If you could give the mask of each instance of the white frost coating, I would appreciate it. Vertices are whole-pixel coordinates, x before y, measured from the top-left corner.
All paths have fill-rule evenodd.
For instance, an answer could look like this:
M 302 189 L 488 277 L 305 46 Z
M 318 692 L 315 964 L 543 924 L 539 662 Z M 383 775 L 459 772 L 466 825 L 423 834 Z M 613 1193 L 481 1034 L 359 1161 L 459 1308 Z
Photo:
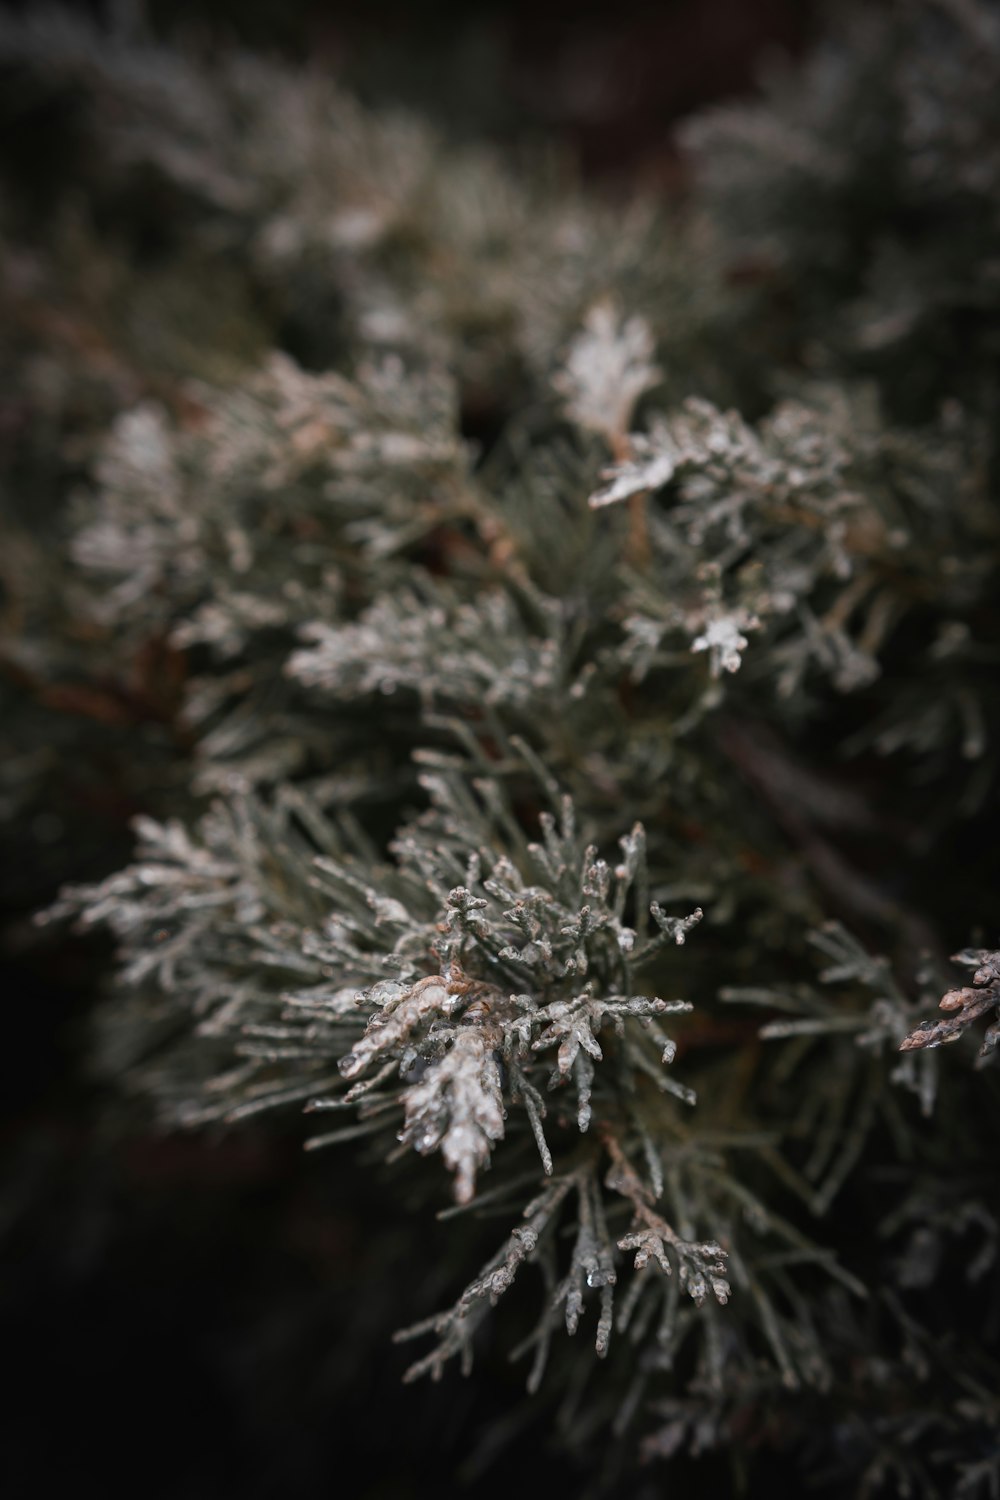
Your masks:
M 474 1195 L 477 1172 L 488 1165 L 493 1144 L 504 1137 L 504 1117 L 500 1075 L 489 1036 L 471 1026 L 458 1032 L 448 1053 L 430 1068 L 422 1080 L 404 1091 L 405 1125 L 398 1139 L 423 1154 L 439 1149 L 448 1169 L 455 1174 L 455 1195 L 458 1202 L 467 1204 Z
M 320 621 L 302 627 L 301 638 L 310 644 L 292 655 L 286 667 L 287 674 L 309 686 L 341 698 L 376 693 L 390 694 L 405 689 L 419 693 L 425 701 L 437 698 L 524 704 L 556 690 L 560 665 L 557 643 L 530 634 L 512 601 L 498 591 L 485 592 L 474 604 L 459 601 L 454 593 L 441 586 L 430 596 L 406 589 L 375 602 L 353 622 L 334 626 Z
M 628 460 L 608 467 L 602 471 L 602 478 L 609 482 L 592 494 L 589 501 L 591 508 L 601 508 L 627 499 L 636 494 L 659 489 L 671 480 L 684 456 L 673 442 L 667 424 L 662 423 L 655 424 L 649 436 L 639 433 L 632 434 L 629 439 L 632 456 Z
M 742 634 L 743 629 L 753 629 L 758 623 L 755 618 L 742 610 L 719 616 L 708 622 L 702 634 L 695 639 L 691 646 L 692 654 L 709 650 L 711 675 L 716 678 L 722 670 L 733 673 L 740 668 L 742 657 L 741 652 L 749 645 L 746 636 Z
M 435 1015 L 446 1016 L 453 1014 L 463 1003 L 463 996 L 450 992 L 447 980 L 439 975 L 426 977 L 403 991 L 374 1016 L 365 1035 L 339 1065 L 343 1076 L 351 1080 L 361 1074 L 375 1058 L 401 1047 L 419 1024 Z
M 659 383 L 662 371 L 652 362 L 654 341 L 647 323 L 638 315 L 626 319 L 615 302 L 607 298 L 593 306 L 586 319 L 584 328 L 570 344 L 564 367 L 553 379 L 553 384 L 564 399 L 568 415 L 579 427 L 602 434 L 611 442 L 626 435 L 636 405 L 643 393 Z

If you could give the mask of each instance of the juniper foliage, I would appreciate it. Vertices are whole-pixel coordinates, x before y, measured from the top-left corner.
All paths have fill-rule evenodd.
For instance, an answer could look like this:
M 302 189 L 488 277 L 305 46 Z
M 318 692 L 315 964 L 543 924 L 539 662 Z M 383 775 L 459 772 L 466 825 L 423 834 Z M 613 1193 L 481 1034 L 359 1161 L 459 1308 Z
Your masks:
M 487 1328 L 531 1323 L 515 1348 L 537 1401 L 556 1399 L 572 1447 L 609 1432 L 604 1482 L 620 1480 L 625 1455 L 773 1448 L 846 1493 L 989 1496 L 1000 1488 L 995 1122 L 1000 959 L 985 946 L 960 952 L 974 983 L 950 990 L 949 947 L 996 936 L 988 822 L 997 812 L 998 521 L 995 125 L 1000 43 L 988 5 L 908 0 L 843 22 L 807 69 L 686 129 L 697 160 L 689 202 L 610 204 L 584 193 L 558 163 L 514 165 L 486 146 L 456 147 L 416 118 L 364 108 L 323 79 L 244 55 L 205 60 L 134 37 L 108 38 L 60 12 L 3 22 L 2 61 L 21 91 L 66 89 L 95 145 L 91 207 L 167 194 L 178 281 L 234 260 L 232 305 L 263 303 L 270 327 L 170 371 L 81 286 L 56 361 L 90 403 L 67 411 L 65 387 L 40 370 L 26 318 L 13 357 L 31 372 L 28 428 L 51 435 L 62 466 L 49 480 L 66 545 L 51 558 L 21 522 L 30 568 L 11 568 L 9 648 L 25 745 L 68 672 L 89 704 L 132 703 L 123 736 L 147 782 L 132 864 L 65 891 L 42 920 L 111 927 L 122 964 L 94 1041 L 103 1066 L 174 1125 L 203 1126 L 286 1108 L 337 1118 L 304 1134 L 306 1148 L 361 1152 L 386 1179 L 405 1171 L 443 1211 L 456 1300 L 399 1335 L 422 1343 L 408 1378 L 472 1367 Z M 81 206 L 66 198 L 51 246 L 16 206 L 6 269 L 44 299 Z M 54 770 L 36 751 L 8 761 L 3 815 L 30 821 Z M 468 1263 L 481 1217 L 503 1223 L 486 1264 Z M 131 274 L 122 247 L 105 246 L 104 285 Z M 20 464 L 25 493 L 40 482 L 37 435 Z M 66 333 L 89 319 L 105 353 Z M 565 1339 L 586 1325 L 596 1361 Z

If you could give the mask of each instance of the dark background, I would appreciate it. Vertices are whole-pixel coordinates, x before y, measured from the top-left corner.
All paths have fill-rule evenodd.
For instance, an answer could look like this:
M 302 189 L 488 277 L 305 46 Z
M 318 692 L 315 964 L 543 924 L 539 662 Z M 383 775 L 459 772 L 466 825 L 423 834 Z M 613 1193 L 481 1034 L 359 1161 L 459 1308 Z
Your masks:
M 388 1342 L 392 1329 L 450 1300 L 456 1290 L 435 1269 L 445 1229 L 407 1203 L 405 1175 L 390 1186 L 347 1154 L 305 1157 L 298 1118 L 209 1138 L 158 1136 L 143 1115 L 109 1099 L 88 1068 L 88 1017 L 111 971 L 108 943 L 36 932 L 31 914 L 55 897 L 54 877 L 97 878 L 129 857 L 128 818 L 142 807 L 119 783 L 113 754 L 82 775 L 74 760 L 74 704 L 50 719 L 80 842 L 53 859 L 44 824 L 4 852 L 0 931 L 4 1016 L 0 1054 L 0 1325 L 8 1387 L 0 1409 L 0 1488 L 10 1498 L 85 1485 L 108 1497 L 319 1496 L 347 1487 L 360 1499 L 446 1496 L 474 1483 L 477 1494 L 582 1487 L 565 1457 L 547 1451 L 550 1412 L 539 1402 L 526 1418 L 522 1374 L 487 1347 L 473 1380 L 402 1388 L 407 1353 Z M 271 0 L 153 0 L 148 13 L 164 34 L 182 33 L 208 47 L 238 42 L 330 67 L 370 100 L 408 103 L 431 112 L 455 133 L 484 134 L 507 141 L 554 136 L 577 154 L 586 175 L 604 181 L 639 176 L 670 193 L 680 184 L 670 125 L 701 105 L 749 89 L 770 48 L 796 53 L 808 44 L 816 8 L 797 0 L 662 0 L 660 4 L 460 0 L 332 5 Z M 633 1476 L 628 1494 L 726 1493 L 725 1466 L 708 1459 Z M 54 172 L 41 127 L 3 145 L 23 174 Z M 527 1422 L 495 1457 L 491 1442 L 505 1426 Z

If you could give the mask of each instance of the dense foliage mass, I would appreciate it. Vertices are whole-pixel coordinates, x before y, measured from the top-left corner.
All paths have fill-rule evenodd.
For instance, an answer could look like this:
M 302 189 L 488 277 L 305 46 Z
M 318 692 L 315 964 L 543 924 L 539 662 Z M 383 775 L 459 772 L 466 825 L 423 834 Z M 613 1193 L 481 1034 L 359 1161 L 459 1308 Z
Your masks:
M 774 75 L 756 104 L 723 108 L 684 127 L 692 183 L 680 202 L 590 197 L 560 162 L 509 163 L 487 145 L 456 146 L 410 115 L 367 110 L 323 78 L 240 54 L 201 59 L 94 32 L 61 12 L 4 23 L 0 48 L 12 112 L 41 108 L 87 142 L 79 181 L 40 204 L 12 172 L 3 263 L 13 333 L 3 360 L 22 393 L 4 555 L 2 815 L 17 837 L 38 837 L 65 797 L 67 738 L 84 777 L 116 764 L 142 808 L 133 863 L 113 874 L 82 830 L 63 896 L 43 919 L 111 926 L 122 964 L 94 1041 L 102 1066 L 189 1127 L 288 1106 L 311 1115 L 306 1147 L 365 1153 L 391 1196 L 403 1171 L 443 1207 L 455 1300 L 400 1334 L 416 1344 L 410 1376 L 471 1367 L 486 1325 L 505 1331 L 539 1401 L 555 1394 L 569 1447 L 602 1452 L 609 1483 L 629 1459 L 729 1448 L 745 1476 L 765 1450 L 842 1493 L 986 1496 L 1000 1491 L 995 1053 L 1000 1031 L 996 914 L 1000 629 L 1000 18 L 975 0 L 906 0 L 844 18 L 806 66 Z M 494 1254 L 471 1264 L 484 1217 L 497 1220 Z M 106 218 L 134 225 L 131 242 L 102 235 Z

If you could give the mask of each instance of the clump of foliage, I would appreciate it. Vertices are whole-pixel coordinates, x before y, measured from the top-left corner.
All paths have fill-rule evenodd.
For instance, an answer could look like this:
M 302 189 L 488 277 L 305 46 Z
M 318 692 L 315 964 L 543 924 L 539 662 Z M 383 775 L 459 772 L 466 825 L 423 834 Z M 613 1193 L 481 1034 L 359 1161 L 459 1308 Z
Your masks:
M 66 891 L 44 919 L 110 926 L 121 948 L 120 981 L 97 1028 L 102 1063 L 176 1125 L 202 1126 L 284 1107 L 337 1118 L 305 1146 L 360 1151 L 387 1176 L 406 1171 L 441 1205 L 456 1298 L 399 1335 L 419 1343 L 409 1377 L 471 1368 L 487 1327 L 513 1325 L 536 1400 L 558 1399 L 561 1430 L 580 1454 L 594 1441 L 612 1485 L 629 1457 L 725 1450 L 744 1477 L 765 1449 L 845 1493 L 986 1496 L 1000 1487 L 995 1067 L 1000 956 L 983 946 L 957 955 L 976 970 L 971 988 L 951 989 L 950 947 L 996 939 L 991 819 L 997 815 L 1000 540 L 997 481 L 1000 31 L 988 5 L 911 0 L 848 20 L 803 71 L 686 129 L 697 158 L 685 203 L 602 203 L 550 165 L 513 167 L 487 146 L 456 147 L 412 117 L 366 110 L 324 80 L 242 55 L 204 60 L 98 34 L 61 15 L 5 24 L 1 58 L 25 110 L 39 89 L 63 98 L 94 157 L 84 197 L 48 206 L 61 222 L 170 204 L 160 259 L 180 281 L 238 260 L 231 305 L 264 307 L 244 345 L 164 364 L 96 299 L 104 351 L 69 337 L 57 361 L 91 402 L 68 412 L 58 381 L 34 380 L 17 482 L 39 483 L 39 431 L 64 455 L 49 482 L 66 546 L 10 579 L 10 599 L 31 596 L 5 651 L 33 717 L 69 672 L 85 705 L 125 704 L 116 721 L 146 786 L 133 863 Z M 58 282 L 58 255 L 21 208 L 7 258 L 34 287 Z M 53 771 L 45 755 L 15 755 L 4 814 L 28 820 Z M 502 1223 L 486 1264 L 470 1263 L 484 1217 Z M 101 250 L 123 278 L 134 244 Z

